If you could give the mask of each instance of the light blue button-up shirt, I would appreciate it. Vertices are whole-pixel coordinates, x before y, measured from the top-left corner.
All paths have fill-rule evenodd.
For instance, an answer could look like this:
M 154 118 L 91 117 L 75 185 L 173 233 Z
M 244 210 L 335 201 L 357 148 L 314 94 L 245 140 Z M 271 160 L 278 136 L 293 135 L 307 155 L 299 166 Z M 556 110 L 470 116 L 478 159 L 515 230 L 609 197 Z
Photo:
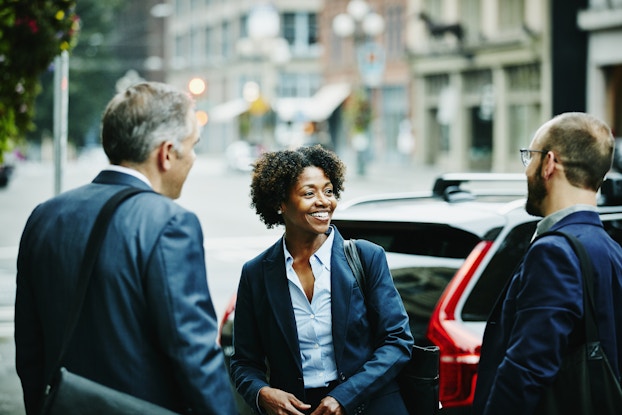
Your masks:
M 315 278 L 313 296 L 310 304 L 307 298 L 300 281 L 293 267 L 293 259 L 283 241 L 288 284 L 296 321 L 305 388 L 314 388 L 327 386 L 329 382 L 337 379 L 337 371 L 334 354 L 332 332 L 331 291 L 331 276 L 330 272 L 331 254 L 334 237 L 334 232 L 331 232 L 326 240 L 310 259 L 310 264 Z

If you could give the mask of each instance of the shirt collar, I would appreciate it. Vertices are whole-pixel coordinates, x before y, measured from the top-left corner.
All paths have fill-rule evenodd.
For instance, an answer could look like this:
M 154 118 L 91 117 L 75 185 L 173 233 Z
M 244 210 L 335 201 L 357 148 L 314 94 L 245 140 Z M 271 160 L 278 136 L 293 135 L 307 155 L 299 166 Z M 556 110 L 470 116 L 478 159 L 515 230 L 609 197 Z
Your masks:
M 564 218 L 569 215 L 578 211 L 588 211 L 599 212 L 595 206 L 586 204 L 576 204 L 560 210 L 553 213 L 547 216 L 538 223 L 536 230 L 536 236 L 548 231 L 551 227 Z
M 332 254 L 332 247 L 334 240 L 334 232 L 332 232 L 332 225 L 328 232 L 327 231 L 328 236 L 324 243 L 320 247 L 317 251 L 313 254 L 323 266 L 330 270 L 330 266 Z M 293 263 L 293 258 L 288 250 L 285 242 L 285 238 L 283 238 L 283 242 L 284 254 L 286 263 Z
M 122 166 L 118 165 L 111 165 L 106 166 L 105 170 L 114 171 L 126 174 L 133 176 L 146 183 L 151 188 L 153 188 L 148 178 L 143 174 L 137 170 Z

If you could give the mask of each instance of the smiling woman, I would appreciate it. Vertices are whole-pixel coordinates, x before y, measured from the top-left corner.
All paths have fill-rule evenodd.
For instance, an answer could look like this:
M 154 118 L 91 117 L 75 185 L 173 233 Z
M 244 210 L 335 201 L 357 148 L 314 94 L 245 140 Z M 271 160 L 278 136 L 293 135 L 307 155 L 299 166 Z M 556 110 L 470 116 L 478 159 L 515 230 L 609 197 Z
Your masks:
M 339 415 L 349 413 L 385 414 L 388 407 L 396 415 L 407 415 L 395 378 L 408 359 L 413 342 L 406 312 L 392 280 L 383 249 L 371 242 L 359 240 L 357 246 L 363 259 L 368 285 L 365 299 L 345 258 L 343 238 L 331 221 L 343 188 L 346 165 L 333 153 L 317 145 L 262 154 L 254 166 L 251 187 L 252 206 L 268 228 L 284 224 L 285 230 L 282 239 L 243 266 L 238 289 L 234 325 L 234 350 L 231 359 L 231 376 L 240 395 L 257 412 L 277 413 L 277 409 L 284 409 L 289 413 L 318 413 Z

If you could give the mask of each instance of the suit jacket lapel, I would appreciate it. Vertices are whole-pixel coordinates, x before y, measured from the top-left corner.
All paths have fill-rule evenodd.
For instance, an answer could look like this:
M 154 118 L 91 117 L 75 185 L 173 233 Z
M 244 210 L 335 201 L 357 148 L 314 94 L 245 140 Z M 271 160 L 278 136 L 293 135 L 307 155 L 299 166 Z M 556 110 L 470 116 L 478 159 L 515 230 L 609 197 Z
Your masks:
M 354 277 L 345 257 L 343 244 L 344 240 L 334 227 L 332 231 L 336 232 L 331 255 L 331 302 L 332 322 L 333 344 L 336 362 L 340 362 L 346 342 L 346 325 L 349 313 Z
M 292 307 L 287 277 L 284 264 L 283 240 L 281 238 L 273 247 L 272 251 L 268 257 L 264 260 L 265 289 L 269 303 L 272 309 L 276 322 L 280 329 L 286 342 L 298 365 L 298 368 L 302 374 L 302 368 L 296 323 L 294 313 Z

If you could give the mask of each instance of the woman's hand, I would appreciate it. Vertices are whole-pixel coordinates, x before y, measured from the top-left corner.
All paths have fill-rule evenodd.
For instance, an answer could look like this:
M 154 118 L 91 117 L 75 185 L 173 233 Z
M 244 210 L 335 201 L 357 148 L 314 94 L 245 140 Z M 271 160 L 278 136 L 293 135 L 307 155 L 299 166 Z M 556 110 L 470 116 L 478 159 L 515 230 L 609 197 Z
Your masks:
M 268 387 L 262 387 L 259 392 L 259 405 L 266 410 L 269 415 L 305 415 L 301 411 L 310 409 L 310 405 L 302 402 L 292 394 L 279 389 Z M 320 412 L 323 413 L 332 413 L 330 412 Z
M 343 408 L 336 399 L 331 396 L 327 396 L 322 399 L 319 405 L 310 415 L 345 415 L 345 412 Z

